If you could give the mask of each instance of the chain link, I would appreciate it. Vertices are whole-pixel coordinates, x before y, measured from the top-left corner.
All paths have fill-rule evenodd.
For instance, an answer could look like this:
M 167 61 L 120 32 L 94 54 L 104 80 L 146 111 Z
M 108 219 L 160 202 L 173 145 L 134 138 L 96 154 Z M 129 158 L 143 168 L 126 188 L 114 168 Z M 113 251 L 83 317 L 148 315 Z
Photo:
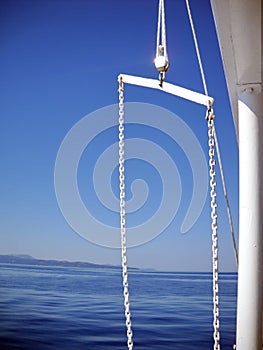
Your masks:
M 217 220 L 217 213 L 216 190 L 216 182 L 215 178 L 216 174 L 215 169 L 215 152 L 214 129 L 214 117 L 213 110 L 209 106 L 206 118 L 208 122 L 208 130 L 209 142 L 208 140 L 209 148 L 210 183 L 211 209 L 211 216 L 212 222 L 211 226 L 212 230 L 212 252 L 213 274 L 213 310 L 214 342 L 214 350 L 220 350 L 220 344 L 219 321 L 219 294 L 218 271 L 218 240 L 217 227 L 218 229 Z
M 126 235 L 125 212 L 125 194 L 124 171 L 124 87 L 121 77 L 119 83 L 119 170 L 120 192 L 120 222 L 121 234 L 122 256 L 122 267 L 123 285 L 123 289 L 125 312 L 127 332 L 127 341 L 128 349 L 131 350 L 133 349 L 133 341 L 132 336 L 133 336 L 131 324 L 131 317 L 129 296 L 128 283 L 128 273 L 126 247 Z

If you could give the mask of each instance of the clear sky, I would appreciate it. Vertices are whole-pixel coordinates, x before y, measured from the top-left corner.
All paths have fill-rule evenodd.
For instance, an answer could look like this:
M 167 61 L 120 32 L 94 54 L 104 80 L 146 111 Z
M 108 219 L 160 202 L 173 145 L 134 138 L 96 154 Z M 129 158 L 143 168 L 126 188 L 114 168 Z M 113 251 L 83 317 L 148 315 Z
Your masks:
M 2 0 L 0 7 L 0 104 L 1 122 L 0 151 L 1 157 L 0 254 L 29 254 L 37 258 L 88 261 L 95 263 L 120 264 L 120 250 L 108 247 L 104 239 L 112 227 L 119 226 L 114 195 L 111 208 L 99 203 L 98 191 L 111 206 L 111 194 L 118 196 L 118 154 L 110 154 L 112 144 L 118 142 L 116 106 L 110 107 L 118 102 L 117 76 L 121 73 L 153 78 L 158 76 L 153 63 L 155 52 L 158 0 Z M 161 92 L 134 86 L 125 86 L 125 102 L 135 102 L 136 110 L 127 115 L 126 138 L 133 142 L 130 147 L 131 153 L 145 151 L 146 155 L 131 156 L 126 162 L 127 207 L 135 185 L 133 210 L 127 216 L 128 233 L 133 226 L 145 239 L 145 243 L 128 249 L 128 261 L 131 266 L 166 270 L 211 271 L 211 257 L 210 204 L 208 186 L 203 208 L 189 230 L 182 235 L 181 228 L 194 192 L 200 190 L 200 202 L 197 207 L 202 205 L 202 189 L 207 178 L 202 161 L 202 154 L 208 159 L 206 112 L 204 107 Z M 238 149 L 218 44 L 209 0 L 190 1 L 200 47 L 209 93 L 214 99 L 215 120 L 236 233 L 238 224 Z M 193 40 L 184 0 L 166 0 L 167 42 L 170 66 L 166 81 L 203 93 L 203 90 Z M 54 184 L 54 171 L 59 149 L 67 134 L 75 131 L 75 138 L 70 144 L 73 153 L 65 156 L 68 160 L 77 149 L 78 135 L 85 138 L 87 131 L 87 143 L 83 149 L 77 170 L 78 190 L 89 215 L 95 219 L 98 230 L 87 222 L 85 233 L 75 232 L 61 212 Z M 224 271 L 235 271 L 235 260 L 219 172 L 217 168 L 220 269 Z M 165 203 L 166 207 L 160 219 L 165 224 L 162 230 L 158 227 L 159 219 L 154 223 L 155 212 Z M 98 158 L 104 154 L 105 165 L 96 166 Z M 158 121 L 153 122 L 152 111 L 146 108 L 155 108 Z M 72 213 L 78 218 L 78 208 L 72 203 Z M 177 167 L 173 173 L 165 157 Z M 67 189 L 67 178 L 70 168 L 65 170 L 65 186 Z M 152 225 L 144 227 L 148 220 Z M 141 186 L 136 193 L 136 185 Z M 110 185 L 107 191 L 106 180 Z

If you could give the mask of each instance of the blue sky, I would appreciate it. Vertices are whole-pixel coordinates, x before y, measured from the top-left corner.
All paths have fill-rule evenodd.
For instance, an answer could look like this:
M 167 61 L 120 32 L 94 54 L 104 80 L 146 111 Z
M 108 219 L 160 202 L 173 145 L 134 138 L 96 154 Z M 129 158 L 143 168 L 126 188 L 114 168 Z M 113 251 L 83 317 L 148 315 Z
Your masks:
M 158 2 L 153 0 L 76 1 L 48 0 L 26 1 L 2 0 L 0 17 L 0 73 L 1 77 L 0 94 L 1 132 L 0 143 L 1 195 L 0 254 L 30 254 L 37 258 L 75 260 L 115 264 L 120 264 L 120 251 L 90 242 L 75 232 L 65 219 L 58 205 L 54 185 L 54 169 L 59 148 L 67 133 L 86 116 L 88 122 L 95 121 L 93 113 L 103 108 L 118 103 L 117 76 L 121 73 L 153 78 L 158 76 L 153 63 L 155 50 Z M 148 139 L 167 150 L 176 165 L 181 178 L 182 192 L 180 205 L 175 217 L 164 231 L 151 241 L 129 249 L 128 258 L 131 266 L 170 270 L 211 271 L 211 261 L 210 205 L 208 196 L 201 214 L 196 222 L 187 233 L 181 234 L 180 228 L 190 202 L 193 186 L 191 168 L 177 143 L 168 138 L 162 131 L 134 124 L 131 120 L 127 128 L 127 138 Z M 214 106 L 218 136 L 236 232 L 238 221 L 238 149 L 210 4 L 208 0 L 190 1 L 200 47 L 209 93 L 215 100 Z M 184 0 L 166 0 L 167 43 L 170 65 L 166 80 L 170 82 L 203 93 L 202 85 L 189 22 Z M 161 92 L 128 85 L 125 89 L 125 101 L 152 104 L 170 111 L 186 124 L 196 137 L 207 158 L 207 129 L 205 119 L 205 108 Z M 78 172 L 79 188 L 83 201 L 96 220 L 116 225 L 116 213 L 99 205 L 91 185 L 94 163 L 104 147 L 118 141 L 115 127 L 105 132 L 94 134 L 94 142 L 89 144 L 82 156 Z M 150 164 L 142 161 L 136 164 L 131 160 L 127 167 L 127 199 L 131 198 L 130 185 L 135 178 L 143 178 L 148 185 L 148 202 L 130 220 L 130 225 L 142 223 L 144 219 L 153 216 L 162 195 L 161 176 Z M 218 208 L 220 264 L 221 271 L 235 271 L 235 262 L 220 178 L 218 175 Z M 118 195 L 118 175 L 115 168 L 111 182 L 113 192 Z M 168 121 L 165 126 L 172 128 L 174 123 Z

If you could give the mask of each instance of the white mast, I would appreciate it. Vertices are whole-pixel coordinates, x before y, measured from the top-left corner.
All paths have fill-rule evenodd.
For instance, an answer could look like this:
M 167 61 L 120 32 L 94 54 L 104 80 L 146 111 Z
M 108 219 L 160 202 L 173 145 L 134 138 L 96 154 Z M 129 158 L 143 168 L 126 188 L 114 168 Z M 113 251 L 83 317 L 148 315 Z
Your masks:
M 261 88 L 262 78 L 262 16 L 261 0 L 211 0 L 223 59 L 225 72 L 236 129 L 239 142 L 239 261 L 236 346 L 236 350 L 262 350 L 262 325 L 263 303 L 263 186 L 262 182 L 263 168 L 263 96 Z

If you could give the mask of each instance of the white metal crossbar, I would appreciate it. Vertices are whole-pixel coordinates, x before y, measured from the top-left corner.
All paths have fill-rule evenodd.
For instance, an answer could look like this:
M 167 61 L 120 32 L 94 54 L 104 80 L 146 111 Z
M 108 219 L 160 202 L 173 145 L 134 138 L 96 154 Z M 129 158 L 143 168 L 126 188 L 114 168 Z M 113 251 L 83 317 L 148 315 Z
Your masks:
M 192 91 L 182 87 L 178 86 L 165 82 L 164 81 L 161 88 L 159 80 L 152 79 L 135 76 L 123 74 L 120 74 L 118 79 L 124 83 L 145 87 L 150 88 L 161 90 L 168 93 L 191 101 L 202 105 L 209 106 L 213 104 L 214 100 L 213 98 L 197 92 Z

